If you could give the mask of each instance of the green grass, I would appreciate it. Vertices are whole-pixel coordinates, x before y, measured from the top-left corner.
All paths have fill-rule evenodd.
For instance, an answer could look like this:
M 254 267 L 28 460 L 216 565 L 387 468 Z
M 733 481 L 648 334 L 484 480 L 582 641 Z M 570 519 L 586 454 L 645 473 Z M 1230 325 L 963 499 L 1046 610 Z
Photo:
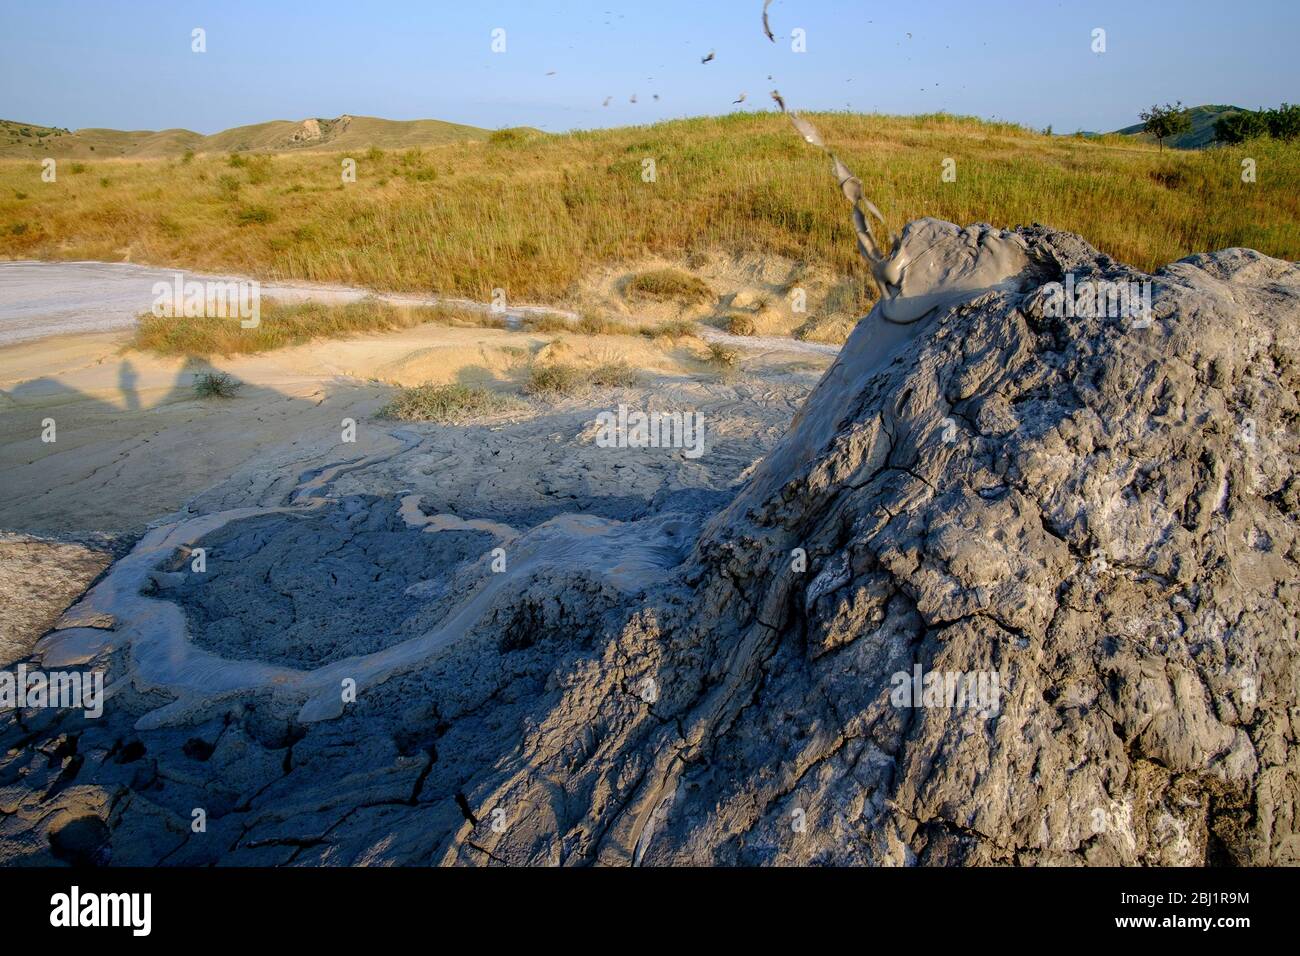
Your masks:
M 257 353 L 322 339 L 337 339 L 365 333 L 394 331 L 432 322 L 447 325 L 502 327 L 501 319 L 483 313 L 443 306 L 419 307 L 398 306 L 368 298 L 353 303 L 329 304 L 316 302 L 284 303 L 273 300 L 262 300 L 258 327 L 243 329 L 240 318 L 161 317 L 146 313 L 141 317 L 128 347 L 164 355 L 213 356 Z
M 191 159 L 79 159 L 91 175 L 76 175 L 60 161 L 56 183 L 41 182 L 39 157 L 0 161 L 0 256 L 15 258 L 129 260 L 265 278 L 336 282 L 394 291 L 423 291 L 490 301 L 493 289 L 504 288 L 512 301 L 564 302 L 592 270 L 649 258 L 702 262 L 706 255 L 775 255 L 829 269 L 854 288 L 855 309 L 872 295 L 842 197 L 821 153 L 800 140 L 780 114 L 756 113 L 672 121 L 649 126 L 425 146 L 412 158 L 396 138 L 383 154 L 294 152 L 266 157 L 259 166 L 230 166 L 225 155 L 200 152 Z M 1265 140 L 1195 152 L 1165 150 L 1124 136 L 1052 137 L 1013 126 L 942 115 L 899 117 L 838 113 L 812 115 L 826 141 L 859 177 L 894 229 L 922 215 L 1008 227 L 1038 222 L 1079 233 L 1105 253 L 1147 270 L 1199 251 L 1244 245 L 1287 260 L 1300 257 L 1300 144 Z M 273 210 L 274 219 L 238 225 L 239 209 Z M 340 183 L 341 157 L 357 159 L 357 183 Z M 1257 162 L 1258 182 L 1241 182 L 1242 158 Z M 657 182 L 641 180 L 641 161 L 656 158 Z M 940 179 L 946 158 L 956 160 L 957 182 Z
M 378 412 L 379 417 L 402 421 L 430 421 L 442 423 L 458 422 L 469 418 L 498 414 L 519 409 L 522 405 L 517 399 L 485 388 L 457 384 L 437 385 L 426 385 L 404 388 Z

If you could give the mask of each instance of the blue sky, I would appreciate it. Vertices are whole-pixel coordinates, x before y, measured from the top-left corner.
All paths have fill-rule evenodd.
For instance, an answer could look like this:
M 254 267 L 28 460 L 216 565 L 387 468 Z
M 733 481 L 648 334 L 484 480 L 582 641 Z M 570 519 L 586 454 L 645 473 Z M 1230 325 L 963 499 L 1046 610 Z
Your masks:
M 779 42 L 771 45 L 760 32 L 761 0 L 458 0 L 319 0 L 293 3 L 75 0 L 0 0 L 0 117 L 56 126 L 149 129 L 184 127 L 205 133 L 264 120 L 359 114 L 399 119 L 430 117 L 489 127 L 530 125 L 552 130 L 643 123 L 671 117 L 729 112 L 740 91 L 749 94 L 743 108 L 769 109 L 768 90 L 776 85 L 793 107 L 910 113 L 943 110 L 1011 120 L 1060 132 L 1113 129 L 1136 121 L 1138 110 L 1157 101 L 1229 103 L 1250 107 L 1300 101 L 1300 0 L 1257 0 L 1229 5 L 1220 0 L 985 0 L 903 0 L 775 0 L 770 15 Z M 807 32 L 807 53 L 791 52 L 789 36 L 796 26 Z M 206 29 L 207 53 L 192 53 L 192 28 Z M 491 53 L 491 30 L 506 29 L 506 53 Z M 1107 52 L 1092 53 L 1092 30 L 1106 29 Z M 712 48 L 717 58 L 705 66 L 699 59 Z

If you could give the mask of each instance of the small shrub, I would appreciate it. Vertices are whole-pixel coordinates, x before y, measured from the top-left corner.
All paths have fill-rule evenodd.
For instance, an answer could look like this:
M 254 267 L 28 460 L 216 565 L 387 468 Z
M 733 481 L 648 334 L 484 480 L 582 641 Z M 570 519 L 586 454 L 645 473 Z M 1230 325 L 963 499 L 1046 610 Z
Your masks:
M 583 335 L 603 335 L 626 334 L 629 330 L 625 325 L 608 320 L 603 317 L 593 313 L 583 313 L 573 326 L 573 330 Z
M 249 205 L 241 208 L 237 213 L 237 220 L 240 225 L 266 224 L 275 220 L 275 213 L 271 208 L 259 205 Z
M 540 315 L 526 315 L 522 321 L 522 326 L 525 330 L 541 333 L 551 333 L 569 331 L 573 328 L 565 317 L 550 313 L 545 313 Z
M 642 335 L 651 339 L 671 338 L 671 339 L 696 337 L 698 333 L 694 323 L 684 320 L 662 322 L 652 326 L 644 326 L 639 330 Z
M 600 387 L 631 387 L 640 383 L 640 375 L 631 365 L 624 361 L 601 364 L 589 373 L 588 379 L 592 385 Z
M 730 334 L 740 336 L 752 336 L 757 334 L 757 327 L 752 317 L 740 313 L 730 315 L 727 320 L 726 328 Z
M 1168 189 L 1177 189 L 1183 184 L 1184 178 L 1182 171 L 1175 169 L 1157 169 L 1151 171 L 1149 175 L 1153 181 Z
M 708 300 L 713 295 L 710 289 L 699 277 L 674 269 L 661 269 L 642 273 L 632 278 L 626 287 L 629 294 L 660 300 L 668 300 L 691 304 Z
M 250 158 L 247 163 L 247 171 L 250 184 L 259 185 L 267 181 L 273 169 L 271 157 L 264 155 Z
M 194 379 L 193 387 L 197 397 L 202 398 L 219 398 L 226 399 L 233 398 L 243 384 L 225 372 L 201 373 Z
M 716 341 L 708 344 L 708 362 L 723 369 L 733 369 L 739 365 L 740 354 L 737 350 L 729 348 Z
M 489 134 L 488 143 L 492 145 L 503 146 L 512 146 L 526 143 L 531 137 L 530 131 L 522 128 L 514 127 L 495 130 Z
M 70 165 L 70 172 L 73 174 L 80 174 L 86 172 L 86 167 L 83 163 L 75 162 Z
M 857 320 L 849 316 L 837 313 L 829 316 L 814 316 L 798 327 L 791 333 L 795 340 L 839 345 L 844 343 L 857 324 Z
M 530 377 L 524 388 L 527 394 L 540 397 L 554 398 L 576 394 L 584 390 L 588 384 L 587 376 L 574 365 L 558 364 L 533 365 L 530 370 Z
M 458 384 L 436 385 L 426 384 L 421 386 L 405 388 L 378 412 L 379 417 L 403 421 L 455 422 L 466 418 L 508 411 L 518 407 L 518 400 L 485 388 Z

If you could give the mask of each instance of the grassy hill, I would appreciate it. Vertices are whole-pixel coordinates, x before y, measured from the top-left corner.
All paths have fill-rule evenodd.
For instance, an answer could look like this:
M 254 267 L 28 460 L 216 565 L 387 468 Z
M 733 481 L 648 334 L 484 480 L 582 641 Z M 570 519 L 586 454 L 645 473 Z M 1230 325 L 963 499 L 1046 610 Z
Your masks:
M 60 161 L 56 183 L 42 183 L 38 159 L 0 160 L 0 257 L 133 261 L 360 285 L 387 290 L 426 290 L 487 300 L 498 286 L 514 301 L 562 301 L 595 269 L 657 256 L 689 263 L 694 254 L 767 255 L 805 262 L 869 289 L 846 207 L 823 155 L 803 142 L 779 113 L 747 113 L 559 135 L 501 135 L 428 147 L 355 151 L 357 182 L 341 182 L 339 153 L 316 151 Z M 1009 227 L 1038 221 L 1076 232 L 1119 260 L 1149 269 L 1198 251 L 1244 246 L 1289 259 L 1300 259 L 1300 143 L 1254 142 L 1251 154 L 1270 175 L 1243 184 L 1237 150 L 1163 151 L 1132 136 L 1064 137 L 944 114 L 910 117 L 833 113 L 813 116 L 826 140 L 859 177 L 894 229 L 920 215 Z M 643 179 L 646 158 L 655 159 L 655 181 Z M 943 181 L 947 160 L 955 161 L 956 182 Z
M 0 119 L 0 158 L 45 157 L 87 159 L 123 157 L 170 157 L 188 152 L 275 152 L 432 146 L 450 142 L 487 138 L 488 130 L 436 120 L 395 121 L 369 117 L 344 115 L 334 119 L 313 118 L 297 122 L 280 120 L 233 128 L 207 136 L 183 129 L 156 131 L 126 131 L 92 128 L 73 131 Z
M 1166 139 L 1165 146 L 1181 149 L 1198 149 L 1213 143 L 1215 122 L 1221 117 L 1235 113 L 1253 112 L 1240 107 L 1223 105 L 1204 105 L 1188 109 L 1192 124 L 1191 129 L 1186 133 Z M 1155 138 L 1144 132 L 1142 122 L 1116 131 L 1118 135 L 1133 136 L 1152 143 L 1156 142 Z

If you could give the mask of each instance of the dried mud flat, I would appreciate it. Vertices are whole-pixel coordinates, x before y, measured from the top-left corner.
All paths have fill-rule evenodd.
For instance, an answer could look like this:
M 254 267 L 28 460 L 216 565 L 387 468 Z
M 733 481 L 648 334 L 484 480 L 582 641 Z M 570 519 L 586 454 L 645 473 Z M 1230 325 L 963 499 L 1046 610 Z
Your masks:
M 541 416 L 462 427 L 368 425 L 346 456 L 326 433 L 258 451 L 142 536 L 34 648 L 32 665 L 105 670 L 110 695 L 101 719 L 53 709 L 6 713 L 0 735 L 0 861 L 129 864 L 1280 864 L 1300 862 L 1296 623 L 1298 267 L 1241 249 L 1190 258 L 1146 277 L 1100 255 L 1074 236 L 1038 229 L 941 233 L 977 261 L 986 247 L 1021 250 L 915 326 L 889 326 L 873 311 L 809 394 L 817 370 L 779 370 L 723 384 L 664 378 L 648 389 L 601 396 L 600 403 L 698 410 L 708 423 L 706 455 L 595 445 L 592 404 L 574 400 Z M 1040 287 L 1066 275 L 1153 283 L 1154 322 L 1052 317 Z M 898 706 L 894 676 L 917 671 L 996 674 L 1001 693 L 992 709 Z M 193 572 L 194 548 L 205 548 L 207 571 Z

